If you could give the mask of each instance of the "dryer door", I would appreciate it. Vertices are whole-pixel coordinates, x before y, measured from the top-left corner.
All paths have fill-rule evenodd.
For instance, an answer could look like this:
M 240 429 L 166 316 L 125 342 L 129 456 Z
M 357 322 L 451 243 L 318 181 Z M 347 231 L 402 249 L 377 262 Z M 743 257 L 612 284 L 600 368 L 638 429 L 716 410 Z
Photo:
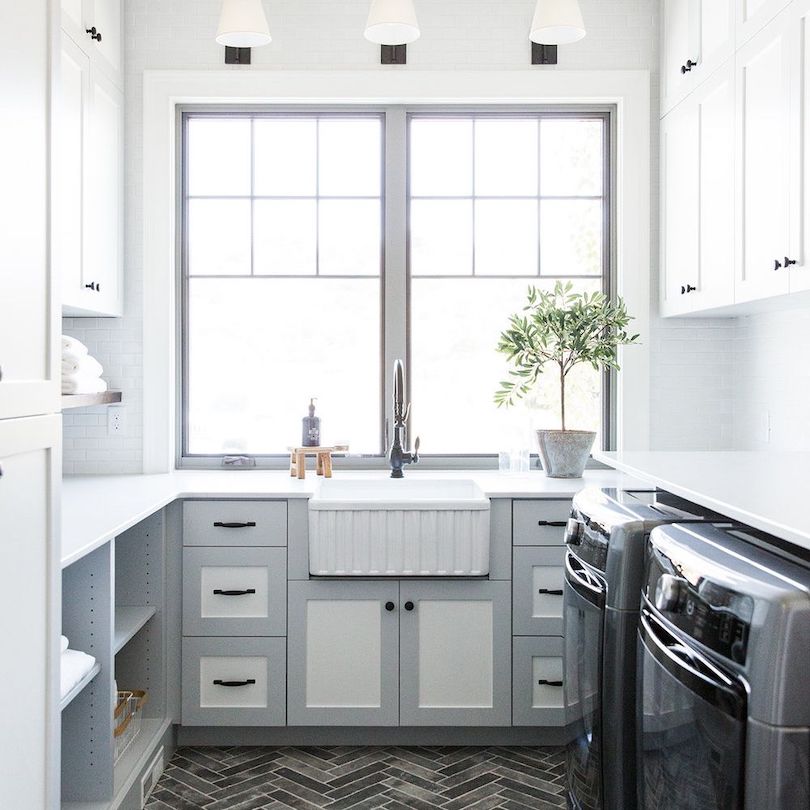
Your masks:
M 601 719 L 601 682 L 604 611 L 606 589 L 604 580 L 568 550 L 565 561 L 564 611 L 565 659 L 565 699 L 568 725 L 572 738 L 567 746 L 567 787 L 569 807 L 579 810 L 602 810 Z
M 645 810 L 743 810 L 743 802 L 746 694 L 742 683 L 733 676 L 724 672 L 672 631 L 646 607 L 642 607 L 639 632 L 639 666 L 637 711 L 641 711 L 640 732 L 639 804 Z

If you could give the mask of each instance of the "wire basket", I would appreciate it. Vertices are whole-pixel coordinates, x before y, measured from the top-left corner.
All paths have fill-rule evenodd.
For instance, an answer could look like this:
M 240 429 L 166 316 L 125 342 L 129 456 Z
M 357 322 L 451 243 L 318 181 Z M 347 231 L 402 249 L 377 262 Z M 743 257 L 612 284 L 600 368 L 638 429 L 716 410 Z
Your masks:
M 116 705 L 114 711 L 114 729 L 113 733 L 115 746 L 115 761 L 117 762 L 123 754 L 140 733 L 143 707 L 147 699 L 147 692 L 140 690 L 133 691 L 118 691 Z

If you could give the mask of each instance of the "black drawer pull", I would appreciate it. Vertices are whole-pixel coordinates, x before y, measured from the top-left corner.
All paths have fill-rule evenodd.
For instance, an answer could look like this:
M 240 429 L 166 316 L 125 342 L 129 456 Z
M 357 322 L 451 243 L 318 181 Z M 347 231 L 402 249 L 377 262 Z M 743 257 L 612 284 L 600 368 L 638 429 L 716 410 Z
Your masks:
M 255 594 L 257 589 L 253 588 L 248 588 L 250 589 L 238 590 L 232 590 L 214 589 L 212 593 L 216 595 L 233 596 L 237 596 Z
M 213 523 L 213 527 L 229 528 L 227 529 L 243 528 L 256 527 L 256 521 L 240 522 L 222 522 L 218 521 Z
M 558 680 L 538 679 L 538 685 L 542 685 L 558 687 L 563 687 L 563 680 Z
M 538 526 L 543 526 L 556 527 L 563 528 L 567 526 L 567 521 L 556 521 L 538 520 Z
M 558 596 L 563 596 L 563 589 L 554 589 L 540 588 L 538 591 L 539 594 L 553 595 Z
M 255 679 L 249 679 L 241 681 L 226 681 L 219 679 L 215 679 L 212 684 L 227 687 L 240 687 L 257 684 Z

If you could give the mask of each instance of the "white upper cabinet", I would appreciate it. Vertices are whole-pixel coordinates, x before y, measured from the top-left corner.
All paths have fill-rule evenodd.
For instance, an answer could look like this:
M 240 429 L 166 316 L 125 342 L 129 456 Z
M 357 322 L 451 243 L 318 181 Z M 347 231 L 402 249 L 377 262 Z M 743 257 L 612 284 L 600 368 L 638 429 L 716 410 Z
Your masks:
M 671 112 L 662 122 L 661 147 L 661 304 L 663 315 L 677 315 L 730 304 L 733 298 L 734 256 L 734 67 L 730 62 Z
M 28 0 L 24 2 L 4 4 L 0 32 L 0 221 L 0 277 L 2 281 L 0 300 L 0 419 L 59 411 L 59 370 L 55 354 L 57 325 L 51 283 L 50 219 L 49 212 L 50 186 L 50 63 L 51 42 L 48 33 L 48 3 L 43 0 Z
M 666 114 L 690 92 L 708 77 L 734 53 L 734 0 L 662 0 L 662 114 Z
M 90 56 L 119 88 L 123 88 L 123 66 L 122 62 L 123 28 L 122 0 L 61 0 L 61 27 Z
M 794 85 L 792 95 L 794 111 L 791 124 L 791 131 L 795 139 L 792 152 L 798 159 L 797 168 L 792 171 L 795 175 L 800 171 L 798 187 L 794 186 L 795 198 L 792 202 L 795 213 L 790 221 L 794 225 L 788 259 L 797 263 L 789 268 L 789 285 L 791 293 L 810 289 L 810 0 L 795 0 L 792 7 L 792 34 L 796 56 L 795 65 L 791 72 Z
M 84 42 L 81 48 L 65 28 L 61 37 L 61 74 L 56 106 L 61 136 L 59 140 L 58 181 L 56 190 L 58 234 L 56 264 L 62 281 L 61 288 L 62 311 L 67 316 L 116 316 L 122 313 L 123 224 L 123 96 L 97 53 Z
M 792 17 L 786 10 L 738 50 L 736 59 L 737 111 L 737 228 L 738 256 L 734 300 L 738 303 L 783 294 L 789 292 L 789 273 L 784 267 L 784 260 L 790 248 L 790 227 L 792 184 L 799 179 L 791 172 L 796 157 L 790 153 L 796 142 L 791 133 L 791 110 Z
M 783 9 L 789 4 L 792 0 L 736 0 L 736 43 L 737 47 L 742 45 L 767 24 Z

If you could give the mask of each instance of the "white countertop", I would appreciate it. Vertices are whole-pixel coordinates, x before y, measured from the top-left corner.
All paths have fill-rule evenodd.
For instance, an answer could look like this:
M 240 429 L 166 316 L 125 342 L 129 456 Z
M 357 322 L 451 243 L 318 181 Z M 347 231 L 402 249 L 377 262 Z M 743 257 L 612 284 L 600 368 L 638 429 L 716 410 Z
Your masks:
M 761 530 L 806 549 L 810 549 L 810 509 L 805 499 L 810 497 L 810 453 L 800 452 L 695 451 L 622 451 L 593 453 L 597 459 L 626 473 L 755 528 Z
M 180 471 L 160 475 L 70 476 L 64 478 L 62 488 L 62 567 L 69 565 L 178 498 L 310 498 L 321 480 L 311 470 L 305 480 L 292 479 L 287 471 Z M 617 487 L 636 487 L 639 483 L 613 470 L 587 470 L 583 479 L 549 479 L 541 472 L 511 474 L 492 471 L 448 471 L 414 470 L 406 473 L 409 477 L 473 479 L 488 497 L 570 498 L 584 486 Z M 380 479 L 389 477 L 386 471 L 335 471 L 335 477 Z

